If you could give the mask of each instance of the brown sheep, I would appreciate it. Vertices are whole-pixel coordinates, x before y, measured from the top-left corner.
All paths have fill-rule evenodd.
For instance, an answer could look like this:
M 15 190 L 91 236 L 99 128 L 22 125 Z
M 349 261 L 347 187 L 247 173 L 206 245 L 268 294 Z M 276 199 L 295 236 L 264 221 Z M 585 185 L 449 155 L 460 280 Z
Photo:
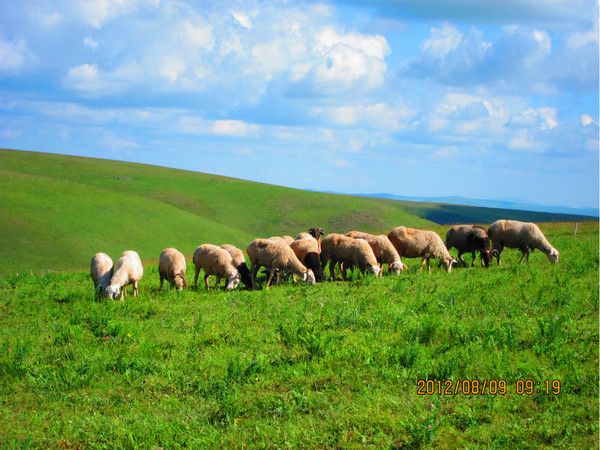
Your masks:
M 330 274 L 331 280 L 335 280 L 335 265 L 339 262 L 344 282 L 347 278 L 346 273 L 347 268 L 357 266 L 361 272 L 369 271 L 378 277 L 380 273 L 380 269 L 372 249 L 366 241 L 361 239 L 355 239 L 336 233 L 326 235 L 322 240 L 321 245 L 321 266 L 323 269 L 330 260 Z
M 529 252 L 538 249 L 543 252 L 551 263 L 556 264 L 559 260 L 559 252 L 549 242 L 536 224 L 511 220 L 498 220 L 488 227 L 488 235 L 493 242 L 493 248 L 498 252 L 496 256 L 497 264 L 500 265 L 500 254 L 504 247 L 515 248 L 519 248 L 522 254 L 519 264 L 524 258 L 528 261 Z

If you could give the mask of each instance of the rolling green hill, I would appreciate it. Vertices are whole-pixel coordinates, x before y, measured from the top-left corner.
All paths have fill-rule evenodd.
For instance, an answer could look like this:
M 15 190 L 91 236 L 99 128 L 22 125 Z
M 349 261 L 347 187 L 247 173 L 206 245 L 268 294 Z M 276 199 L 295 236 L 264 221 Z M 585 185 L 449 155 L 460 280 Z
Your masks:
M 439 229 L 434 223 L 469 222 L 488 223 L 500 217 L 541 221 L 558 219 L 551 215 L 484 208 L 411 202 L 311 192 L 195 172 L 107 160 L 0 149 L 0 274 L 33 271 L 80 269 L 86 267 L 92 255 L 101 250 L 116 258 L 125 249 L 136 249 L 144 260 L 154 260 L 164 247 L 175 246 L 189 256 L 197 245 L 204 242 L 221 243 L 228 242 L 243 248 L 254 238 L 282 234 L 294 235 L 312 226 L 322 226 L 326 232 L 343 232 L 352 229 L 382 232 L 400 224 L 410 226 Z
M 163 248 L 173 245 L 189 255 L 197 245 L 206 242 L 221 243 L 228 242 L 243 248 L 254 238 L 282 234 L 296 234 L 312 226 L 320 226 L 329 232 L 358 228 L 368 230 L 386 230 L 393 224 L 426 226 L 432 223 L 408 213 L 395 202 L 311 192 L 212 175 L 145 165 L 97 159 L 8 150 L 1 150 L 0 155 L 0 227 L 3 231 L 0 247 L 0 273 L 73 269 L 86 267 L 95 251 L 104 251 L 115 258 L 124 250 L 132 248 L 138 251 L 143 259 L 156 259 Z

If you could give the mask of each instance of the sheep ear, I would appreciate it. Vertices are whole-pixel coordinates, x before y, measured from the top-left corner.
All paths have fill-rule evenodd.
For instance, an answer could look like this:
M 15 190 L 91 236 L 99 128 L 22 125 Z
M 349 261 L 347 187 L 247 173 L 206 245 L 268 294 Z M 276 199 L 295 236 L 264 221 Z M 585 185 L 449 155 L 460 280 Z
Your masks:
M 304 281 L 306 281 L 308 277 L 308 272 L 303 272 L 302 279 Z

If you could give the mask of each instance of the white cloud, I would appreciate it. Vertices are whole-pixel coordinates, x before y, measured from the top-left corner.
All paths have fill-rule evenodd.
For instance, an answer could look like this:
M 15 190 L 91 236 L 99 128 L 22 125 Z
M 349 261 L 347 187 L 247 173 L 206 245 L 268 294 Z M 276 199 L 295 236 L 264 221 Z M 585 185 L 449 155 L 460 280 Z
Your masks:
M 84 37 L 83 43 L 85 46 L 93 50 L 95 50 L 98 46 L 98 42 L 92 38 L 90 37 L 86 37 L 85 39 Z
M 510 139 L 508 146 L 509 148 L 514 150 L 529 151 L 540 151 L 544 149 L 544 146 L 540 143 L 535 141 L 532 136 L 529 130 L 521 129 Z
M 557 117 L 557 112 L 556 108 L 546 107 L 540 108 L 528 108 L 521 112 L 514 114 L 510 121 L 512 125 L 528 127 L 531 129 L 539 130 L 543 131 L 552 129 L 559 125 Z
M 232 11 L 231 14 L 237 22 L 239 24 L 244 28 L 249 30 L 253 28 L 253 24 L 252 22 L 246 14 L 240 11 Z
M 24 40 L 10 41 L 6 40 L 0 37 L 0 73 L 14 74 L 19 73 L 26 63 L 32 59 L 32 56 L 28 49 Z
M 327 54 L 330 49 L 339 45 L 346 46 L 363 52 L 367 56 L 383 60 L 390 51 L 386 38 L 381 35 L 368 35 L 350 32 L 345 34 L 338 32 L 333 26 L 329 26 L 322 29 L 316 36 L 316 41 L 317 49 L 323 54 Z
M 422 43 L 421 47 L 423 51 L 434 56 L 444 56 L 458 48 L 461 43 L 463 35 L 457 28 L 447 23 L 438 28 L 432 28 L 430 37 Z
M 160 4 L 160 0 L 87 0 L 83 1 L 79 0 L 68 0 L 68 9 L 83 22 L 95 28 L 100 29 L 108 21 L 137 11 L 142 8 L 150 7 L 155 8 Z
M 391 132 L 399 131 L 408 127 L 408 120 L 413 117 L 414 113 L 407 107 L 401 104 L 391 106 L 384 103 L 352 105 L 334 107 L 315 107 L 312 111 L 314 115 L 325 117 L 330 122 L 336 125 L 348 127 L 354 126 L 385 130 Z
M 65 79 L 65 84 L 72 89 L 84 91 L 92 91 L 100 88 L 102 84 L 100 78 L 97 64 L 90 64 L 86 63 L 69 69 Z
M 213 122 L 211 128 L 212 132 L 217 135 L 232 136 L 244 136 L 249 133 L 257 130 L 259 128 L 255 125 L 246 123 L 246 122 L 238 120 L 217 120 Z
M 178 121 L 180 130 L 186 133 L 205 135 L 214 135 L 223 136 L 242 137 L 256 132 L 260 129 L 257 125 L 238 120 L 207 120 L 203 118 L 195 116 L 181 116 Z
M 181 22 L 178 26 L 178 35 L 185 43 L 194 47 L 204 49 L 209 51 L 213 49 L 214 45 L 213 34 L 213 30 L 211 26 L 202 24 L 194 25 L 188 20 Z
M 583 126 L 588 126 L 594 123 L 594 121 L 592 117 L 588 114 L 584 114 L 580 116 L 580 121 Z
M 187 68 L 186 64 L 183 60 L 178 57 L 173 55 L 170 55 L 163 58 L 159 68 L 159 72 L 160 76 L 166 79 L 172 83 L 177 81 Z

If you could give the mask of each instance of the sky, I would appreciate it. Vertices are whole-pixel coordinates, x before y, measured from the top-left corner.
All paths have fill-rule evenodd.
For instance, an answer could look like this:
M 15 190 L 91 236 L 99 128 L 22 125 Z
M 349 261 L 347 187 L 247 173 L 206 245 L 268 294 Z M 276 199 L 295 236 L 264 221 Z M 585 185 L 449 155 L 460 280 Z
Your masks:
M 352 193 L 388 193 L 407 196 L 459 196 L 577 207 L 598 207 L 598 171 L 598 2 L 594 0 L 404 0 L 307 2 L 275 1 L 61 0 L 4 0 L 0 9 L 0 147 L 124 160 L 205 172 L 306 189 Z

